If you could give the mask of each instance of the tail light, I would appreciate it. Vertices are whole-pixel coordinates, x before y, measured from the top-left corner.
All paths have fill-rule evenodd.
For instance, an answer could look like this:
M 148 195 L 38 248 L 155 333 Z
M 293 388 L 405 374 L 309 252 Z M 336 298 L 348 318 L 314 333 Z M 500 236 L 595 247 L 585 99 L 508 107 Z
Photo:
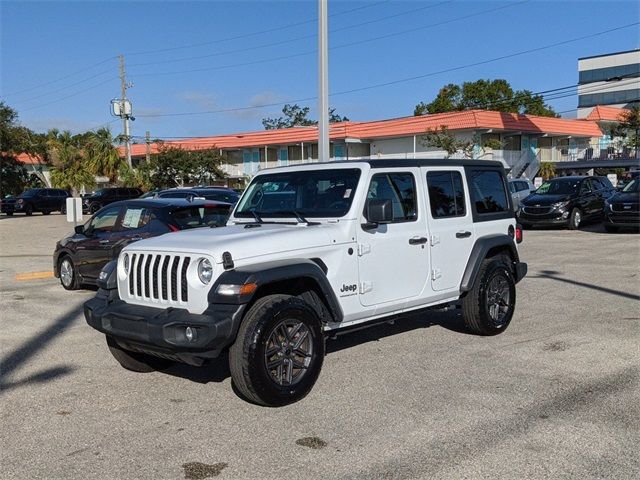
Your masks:
M 521 225 L 520 224 L 516 224 L 515 235 L 515 239 L 518 244 L 522 242 L 523 240 L 523 230 Z
M 175 232 L 179 231 L 179 228 L 174 225 L 169 223 L 168 226 L 171 232 Z

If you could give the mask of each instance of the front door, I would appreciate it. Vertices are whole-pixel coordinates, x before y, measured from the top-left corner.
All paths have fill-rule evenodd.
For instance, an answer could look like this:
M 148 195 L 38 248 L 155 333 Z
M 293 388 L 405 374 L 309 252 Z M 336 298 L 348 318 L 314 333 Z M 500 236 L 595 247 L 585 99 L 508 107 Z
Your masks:
M 424 180 L 427 184 L 429 200 L 429 222 L 431 258 L 432 265 L 430 273 L 433 291 L 443 291 L 460 287 L 463 274 L 474 243 L 474 230 L 471 209 L 468 200 L 468 190 L 465 186 L 464 168 L 431 167 L 422 169 Z
M 91 279 L 97 278 L 102 268 L 111 258 L 111 251 L 113 246 L 111 237 L 121 210 L 121 206 L 114 206 L 105 208 L 97 214 L 89 221 L 85 227 L 85 233 L 88 239 L 78 245 L 79 270 L 82 276 Z
M 372 172 L 369 181 L 367 200 L 374 199 L 390 200 L 393 207 L 393 222 L 376 226 L 366 225 L 367 221 L 363 213 L 361 220 L 362 225 L 358 231 L 359 285 L 354 287 L 359 294 L 361 305 L 368 306 L 388 303 L 391 311 L 406 300 L 418 296 L 423 290 L 427 281 L 429 268 L 428 239 L 424 203 L 420 201 L 421 186 L 418 182 L 419 168 L 395 169 L 382 173 Z

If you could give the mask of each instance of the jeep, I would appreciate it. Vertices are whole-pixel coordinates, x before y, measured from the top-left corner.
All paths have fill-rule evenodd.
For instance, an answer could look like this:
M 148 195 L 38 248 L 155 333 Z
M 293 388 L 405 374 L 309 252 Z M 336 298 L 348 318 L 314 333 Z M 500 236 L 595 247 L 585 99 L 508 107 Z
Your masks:
M 526 275 L 527 265 L 519 260 L 517 245 L 523 233 L 516 223 L 504 170 L 501 163 L 475 160 L 387 160 L 378 159 L 309 164 L 262 170 L 255 176 L 231 214 L 226 227 L 171 233 L 129 245 L 100 272 L 98 294 L 83 306 L 88 324 L 106 335 L 109 350 L 124 368 L 141 372 L 166 368 L 172 360 L 200 366 L 227 352 L 233 384 L 245 399 L 264 406 L 280 406 L 300 400 L 311 390 L 320 373 L 325 352 L 325 337 L 373 324 L 399 320 L 407 313 L 422 309 L 459 307 L 468 330 L 481 335 L 494 335 L 505 331 L 513 316 L 516 302 L 516 283 Z

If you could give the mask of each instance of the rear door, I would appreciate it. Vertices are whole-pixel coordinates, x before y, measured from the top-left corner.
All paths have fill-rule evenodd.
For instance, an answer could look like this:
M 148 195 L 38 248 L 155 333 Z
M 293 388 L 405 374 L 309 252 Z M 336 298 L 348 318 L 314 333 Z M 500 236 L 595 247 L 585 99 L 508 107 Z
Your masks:
M 427 167 L 422 169 L 428 192 L 429 229 L 430 233 L 429 241 L 431 253 L 431 269 L 430 273 L 432 288 L 436 291 L 455 289 L 459 287 L 475 239 L 472 213 L 468 201 L 469 195 L 465 183 L 464 169 L 460 167 Z

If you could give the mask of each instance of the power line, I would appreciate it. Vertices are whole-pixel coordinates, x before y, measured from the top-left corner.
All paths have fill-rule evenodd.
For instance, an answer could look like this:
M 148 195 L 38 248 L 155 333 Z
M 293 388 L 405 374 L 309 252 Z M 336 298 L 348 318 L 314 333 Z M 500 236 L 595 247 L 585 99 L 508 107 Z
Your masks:
M 73 77 L 79 74 L 92 69 L 96 67 L 104 64 L 117 58 L 118 57 L 112 56 L 114 57 L 109 57 L 99 62 L 59 78 L 38 84 L 24 89 L 9 93 L 3 95 L 3 97 L 12 96 L 28 91 L 32 90 L 54 83 L 56 83 L 65 79 Z
M 578 84 L 571 85 L 537 92 L 532 92 L 531 95 L 535 97 L 541 97 L 546 101 L 556 100 L 573 96 L 577 93 Z M 485 109 L 511 103 L 518 100 L 518 95 L 511 98 L 490 102 L 486 102 L 474 105 L 469 109 L 473 110 L 480 109 Z M 451 116 L 468 114 L 468 110 L 462 111 L 446 112 L 427 115 L 431 119 L 436 119 L 443 117 L 451 118 Z M 210 138 L 211 134 L 207 136 L 167 136 L 159 137 L 162 139 L 203 139 Z M 608 89 L 612 85 L 594 85 L 592 86 L 587 86 L 588 90 L 583 90 L 589 93 Z M 577 108 L 569 110 L 558 112 L 555 112 L 559 114 L 577 110 Z M 634 78 L 629 80 L 629 84 L 637 80 Z M 141 136 L 131 136 L 134 138 L 144 138 Z M 615 84 L 620 86 L 620 83 Z
M 184 70 L 159 72 L 151 72 L 134 74 L 134 76 L 159 76 L 176 75 L 228 69 L 259 64 L 270 63 L 276 61 L 285 60 L 305 56 L 316 54 L 318 50 L 310 50 L 310 51 L 258 60 L 218 66 L 200 68 Z M 483 15 L 487 13 L 491 13 L 497 10 L 511 7 L 520 4 L 508 4 L 508 5 L 481 11 L 460 17 L 419 27 L 421 29 L 431 28 L 451 23 L 455 21 L 462 20 L 477 16 Z M 388 34 L 380 37 L 376 37 L 358 42 L 344 44 L 330 47 L 330 50 L 340 48 L 345 48 L 354 45 L 374 41 L 388 37 Z M 405 32 L 396 32 L 396 34 L 401 34 Z M 413 32 L 415 29 L 411 29 Z
M 508 3 L 508 4 L 443 21 L 399 31 L 367 39 L 334 46 L 329 50 L 344 48 L 389 38 L 439 26 L 448 24 L 505 9 L 521 5 L 529 2 L 532 0 L 524 0 L 516 3 Z M 218 52 L 202 55 L 157 61 L 131 64 L 130 66 L 143 66 L 174 63 L 215 57 L 261 49 L 296 42 L 310 38 L 316 38 L 315 34 L 306 35 L 270 43 L 238 49 Z M 358 27 L 370 23 L 371 21 L 353 25 L 337 30 L 341 30 Z M 313 50 L 302 54 L 296 54 L 291 56 L 298 56 L 314 54 L 317 50 Z M 446 1 L 428 7 L 432 8 L 450 2 Z M 329 33 L 334 33 L 336 30 L 333 30 Z M 382 21 L 382 18 L 375 21 Z
M 558 42 L 497 57 L 490 59 L 419 75 L 366 86 L 332 93 L 330 96 L 338 96 L 409 82 L 441 74 L 487 64 L 552 48 L 603 35 L 609 33 L 638 25 L 640 21 L 629 24 Z M 281 102 L 225 109 L 195 112 L 183 112 L 160 114 L 142 114 L 137 116 L 142 117 L 165 117 L 180 116 L 201 115 L 223 113 L 255 109 L 283 105 L 286 103 L 297 103 L 316 99 L 316 97 L 306 97 L 285 102 Z
M 73 97 L 91 90 L 114 80 L 116 80 L 120 77 L 112 77 L 101 82 L 91 86 L 87 88 L 66 96 L 46 103 L 24 109 L 22 109 L 22 112 L 41 108 Z
M 239 35 L 210 41 L 167 48 L 127 53 L 128 56 L 134 56 L 186 49 L 221 43 L 239 39 L 241 39 L 291 28 L 317 22 L 317 18 L 307 20 L 293 23 L 258 31 L 251 32 Z M 384 0 L 377 2 L 368 4 L 329 15 L 331 17 L 335 17 L 362 10 L 378 6 L 390 2 L 390 0 Z

